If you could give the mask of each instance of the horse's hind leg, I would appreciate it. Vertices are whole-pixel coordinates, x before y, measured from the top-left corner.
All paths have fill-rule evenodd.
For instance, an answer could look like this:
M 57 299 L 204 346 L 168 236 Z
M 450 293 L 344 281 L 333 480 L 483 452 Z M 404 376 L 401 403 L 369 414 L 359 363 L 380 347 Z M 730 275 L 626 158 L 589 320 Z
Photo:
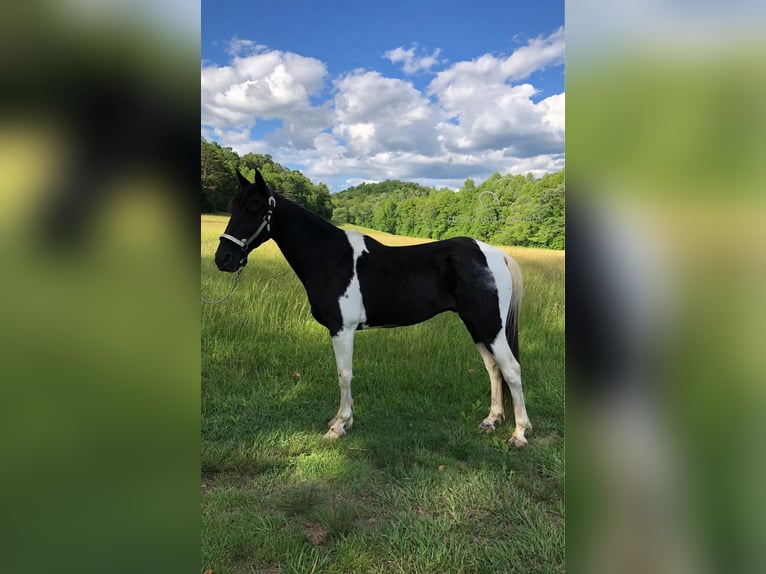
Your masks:
M 513 355 L 502 331 L 492 346 L 492 355 L 509 387 L 513 402 L 515 421 L 515 429 L 507 444 L 511 446 L 521 447 L 528 443 L 524 433 L 532 428 L 526 411 L 522 387 L 521 372 L 519 363 Z
M 488 415 L 480 424 L 478 427 L 488 432 L 494 431 L 497 424 L 501 423 L 504 419 L 503 396 L 503 380 L 500 368 L 490 352 L 483 343 L 477 343 L 477 348 L 484 362 L 485 367 L 490 377 L 491 391 L 491 401 L 490 410 Z
M 331 338 L 336 359 L 340 392 L 340 405 L 336 416 L 328 424 L 330 430 L 324 435 L 324 439 L 336 439 L 344 436 L 353 424 L 353 402 L 351 394 L 352 366 L 354 330 L 350 329 L 344 329 Z

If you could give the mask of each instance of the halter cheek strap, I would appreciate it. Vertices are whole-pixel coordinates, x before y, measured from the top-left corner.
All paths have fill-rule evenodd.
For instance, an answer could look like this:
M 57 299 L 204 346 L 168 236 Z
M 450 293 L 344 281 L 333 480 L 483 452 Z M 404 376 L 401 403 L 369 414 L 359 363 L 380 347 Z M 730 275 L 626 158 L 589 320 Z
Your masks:
M 260 235 L 264 228 L 266 228 L 267 232 L 270 232 L 270 222 L 276 202 L 274 195 L 270 195 L 268 201 L 268 208 L 261 224 L 252 235 L 248 238 L 239 239 L 231 235 L 225 233 L 219 236 L 222 239 L 226 239 L 234 243 L 240 247 L 243 252 L 246 251 L 250 244 Z

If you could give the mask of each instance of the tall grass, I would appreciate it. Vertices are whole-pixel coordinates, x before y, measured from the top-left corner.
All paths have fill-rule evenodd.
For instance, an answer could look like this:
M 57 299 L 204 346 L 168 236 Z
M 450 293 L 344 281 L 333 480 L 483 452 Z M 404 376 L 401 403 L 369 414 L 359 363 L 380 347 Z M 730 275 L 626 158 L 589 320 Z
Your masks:
M 217 572 L 563 572 L 564 397 L 563 252 L 507 248 L 522 266 L 526 286 L 521 319 L 521 358 L 528 412 L 535 428 L 527 447 L 511 451 L 505 444 L 512 431 L 512 420 L 488 436 L 476 428 L 489 408 L 489 380 L 468 333 L 455 314 L 445 314 L 413 327 L 360 332 L 356 335 L 353 384 L 355 423 L 348 435 L 336 443 L 322 440 L 327 421 L 336 413 L 339 398 L 333 352 L 327 332 L 312 319 L 304 290 L 272 241 L 252 253 L 239 286 L 224 304 L 202 308 L 202 568 Z M 204 296 L 215 299 L 227 291 L 234 277 L 217 272 L 211 260 L 227 218 L 202 216 L 202 287 Z M 421 241 L 375 233 L 378 239 L 389 244 Z

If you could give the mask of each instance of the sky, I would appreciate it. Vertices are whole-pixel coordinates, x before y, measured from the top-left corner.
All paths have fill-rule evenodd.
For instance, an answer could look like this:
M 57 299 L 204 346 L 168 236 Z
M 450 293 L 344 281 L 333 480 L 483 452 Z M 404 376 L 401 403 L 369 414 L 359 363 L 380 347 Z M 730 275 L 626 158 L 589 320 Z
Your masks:
M 493 173 L 541 175 L 564 168 L 564 0 L 421 0 L 373 2 L 338 0 L 203 0 L 201 57 L 202 135 L 242 155 L 248 152 L 270 154 L 275 161 L 305 174 L 315 183 L 323 182 L 334 192 L 364 182 L 400 179 L 438 187 L 459 188 L 468 177 L 481 182 Z

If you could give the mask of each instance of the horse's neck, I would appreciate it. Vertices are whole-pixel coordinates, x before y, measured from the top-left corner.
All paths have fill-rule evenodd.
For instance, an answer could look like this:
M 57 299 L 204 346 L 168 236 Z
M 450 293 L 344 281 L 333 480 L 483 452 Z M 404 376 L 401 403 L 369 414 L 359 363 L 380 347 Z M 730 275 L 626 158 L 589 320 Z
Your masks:
M 325 259 L 334 256 L 338 249 L 348 245 L 345 233 L 327 221 L 284 198 L 279 198 L 278 206 L 273 215 L 272 236 L 288 262 L 305 286 L 315 273 L 321 273 L 328 268 L 322 264 Z

